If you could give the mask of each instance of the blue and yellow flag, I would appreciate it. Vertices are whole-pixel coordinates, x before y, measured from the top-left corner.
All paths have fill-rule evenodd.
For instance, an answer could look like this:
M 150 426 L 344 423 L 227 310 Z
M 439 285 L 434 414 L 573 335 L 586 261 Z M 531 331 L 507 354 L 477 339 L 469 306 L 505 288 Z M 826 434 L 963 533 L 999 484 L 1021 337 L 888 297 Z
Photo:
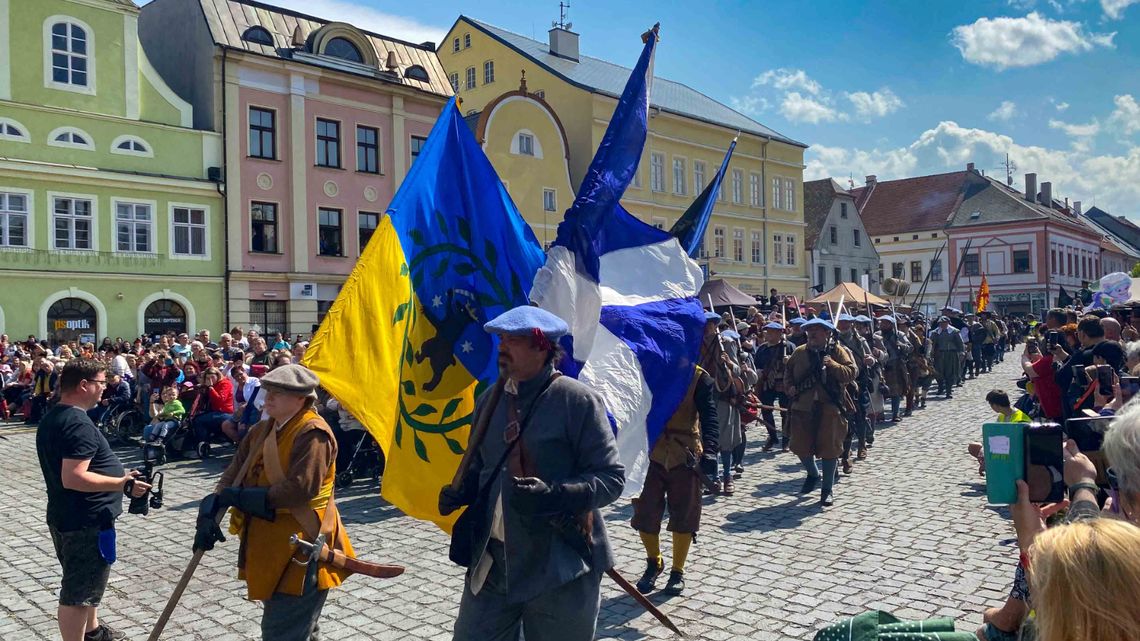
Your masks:
M 381 496 L 412 517 L 433 521 L 449 532 L 457 514 L 442 518 L 437 509 L 438 491 L 451 480 L 467 444 L 475 397 L 497 377 L 496 339 L 482 330 L 483 323 L 510 308 L 527 303 L 531 281 L 545 258 L 540 246 L 462 118 L 453 98 L 446 106 L 385 215 L 308 348 L 304 363 L 319 374 L 323 386 L 376 437 L 387 458 Z

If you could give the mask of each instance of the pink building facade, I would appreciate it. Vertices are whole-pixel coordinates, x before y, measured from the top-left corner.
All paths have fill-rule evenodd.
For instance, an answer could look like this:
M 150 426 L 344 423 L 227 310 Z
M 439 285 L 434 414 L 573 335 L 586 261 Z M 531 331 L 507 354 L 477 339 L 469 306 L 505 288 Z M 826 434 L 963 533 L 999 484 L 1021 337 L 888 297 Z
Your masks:
M 214 116 L 211 127 L 224 133 L 227 279 L 226 322 L 262 331 L 309 335 L 321 321 L 362 252 L 452 90 L 431 43 L 411 44 L 364 31 L 343 23 L 331 23 L 281 9 L 252 8 L 245 0 L 155 0 L 144 9 L 154 25 L 193 18 L 191 9 L 200 8 L 205 32 L 194 38 L 195 27 L 189 30 L 186 56 L 212 68 L 213 86 L 188 86 L 187 92 L 209 100 Z M 167 41 L 160 48 L 169 52 L 180 49 Z

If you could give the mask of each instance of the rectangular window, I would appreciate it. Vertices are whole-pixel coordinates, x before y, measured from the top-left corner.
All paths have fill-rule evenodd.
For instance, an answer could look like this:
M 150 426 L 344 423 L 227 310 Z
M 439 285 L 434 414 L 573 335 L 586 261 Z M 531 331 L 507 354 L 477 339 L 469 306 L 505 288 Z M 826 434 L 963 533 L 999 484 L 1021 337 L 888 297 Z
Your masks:
M 850 268 L 850 282 L 859 283 L 858 272 L 857 268 Z
M 640 175 L 640 162 L 639 165 L 634 171 L 632 183 L 632 187 L 640 189 L 642 186 Z
M 661 230 L 665 230 L 666 221 L 664 218 L 658 217 L 654 217 L 652 220 L 652 226 L 657 229 Z
M 783 236 L 780 234 L 773 234 L 773 253 L 776 265 L 785 265 L 785 258 Z
M 410 143 L 409 147 L 410 151 L 410 156 L 413 163 L 420 154 L 425 144 L 427 139 L 424 137 L 412 135 L 410 138 Z
M 534 156 L 534 139 L 533 135 L 526 133 L 518 133 L 518 153 L 522 155 Z
M 781 186 L 782 180 L 775 176 L 772 180 L 772 190 L 771 207 L 774 209 L 783 209 L 782 192 Z
M 358 236 L 359 250 L 362 255 L 370 239 L 378 226 L 380 218 L 380 213 L 366 212 L 362 211 L 358 213 Z
M 174 256 L 205 257 L 207 253 L 206 247 L 207 237 L 207 221 L 206 210 L 200 208 L 182 207 L 174 207 L 172 212 L 173 236 L 172 240 Z
M 726 231 L 724 227 L 714 227 L 714 258 L 724 258 L 726 255 L 726 249 L 725 245 L 726 241 L 725 237 Z
M 552 189 L 543 189 L 543 210 L 549 212 L 554 212 L 557 210 L 556 197 L 556 190 Z
M 837 226 L 829 226 L 829 237 L 831 246 L 838 245 L 838 230 Z
M 23 194 L 0 192 L 0 247 L 29 247 L 28 228 L 29 216 L 27 196 Z
M 1057 251 L 1055 247 L 1051 247 L 1051 273 L 1056 274 L 1057 272 Z
M 336 168 L 341 168 L 340 151 L 340 122 L 318 118 L 316 122 L 316 166 Z
M 277 204 L 265 202 L 252 202 L 251 207 L 251 251 L 255 252 L 272 253 L 278 253 L 278 241 L 279 233 L 277 211 Z
M 733 261 L 740 263 L 744 262 L 744 229 L 734 229 L 733 244 Z
M 271 336 L 278 332 L 288 336 L 287 315 L 287 301 L 250 300 L 250 329 L 258 329 L 262 335 Z
M 343 256 L 342 211 L 337 209 L 318 208 L 318 247 L 319 255 L 326 256 Z
M 841 207 L 840 208 L 840 218 L 844 219 L 848 218 L 848 203 L 840 203 Z
M 454 38 L 453 41 L 453 53 L 460 51 L 460 39 L 458 38 Z
M 784 189 L 785 193 L 784 200 L 784 209 L 788 211 L 796 211 L 795 198 L 795 192 L 794 181 L 790 179 L 786 179 L 784 182 Z
M 494 61 L 486 61 L 483 66 L 484 78 L 484 85 L 493 83 L 495 78 L 494 71 Z
M 1070 251 L 1067 254 L 1067 263 L 1068 269 L 1066 273 L 1070 276 L 1074 275 L 1074 266 L 1073 255 Z
M 904 277 L 904 262 L 892 262 L 892 277 L 900 279 Z
M 651 153 L 651 188 L 653 191 L 664 192 L 664 187 L 663 169 L 664 163 L 664 155 L 660 153 Z
M 881 283 L 883 282 L 885 274 L 885 265 L 881 262 L 878 267 L 878 282 Z
M 357 126 L 357 171 L 376 174 L 380 173 L 379 156 L 379 135 L 377 127 Z
M 701 193 L 704 189 L 706 185 L 706 164 L 702 161 L 694 161 L 693 169 L 694 173 L 694 187 L 696 193 Z
M 758 264 L 762 263 L 762 237 L 760 231 L 753 231 L 751 234 L 751 262 L 754 264 Z
M 969 276 L 976 276 L 980 275 L 979 262 L 979 254 L 975 252 L 975 253 L 966 254 L 964 258 L 964 275 Z
M 762 189 L 759 175 L 754 173 L 749 175 L 750 187 L 750 205 L 753 207 L 762 207 Z
M 790 266 L 795 266 L 797 262 L 796 256 L 797 252 L 795 240 L 795 236 L 790 234 L 785 235 L 786 264 Z
M 855 247 L 861 247 L 861 231 L 858 229 L 853 229 L 853 243 Z
M 465 80 L 465 87 L 468 91 L 476 88 L 476 71 L 475 67 L 469 67 L 466 69 Z
M 86 87 L 88 83 L 88 33 L 79 25 L 66 22 L 58 22 L 52 26 L 51 45 L 52 80 L 57 83 Z
M 686 174 L 685 159 L 675 157 L 673 160 L 673 193 L 677 195 L 686 195 Z
M 929 272 L 931 281 L 939 282 L 943 280 L 942 267 L 942 260 L 940 259 L 932 259 L 930 262 L 930 270 Z
M 276 159 L 275 136 L 275 111 L 250 106 L 249 113 L 249 146 L 248 153 L 250 157 L 269 159 Z
M 733 170 L 732 175 L 732 186 L 733 202 L 736 204 L 743 204 L 743 172 L 739 170 Z
M 454 92 L 459 92 L 460 87 L 459 82 L 459 76 L 458 72 L 454 72 L 449 75 L 449 81 L 452 87 Z
M 921 261 L 911 261 L 910 266 L 910 278 L 911 282 L 922 282 L 923 278 L 922 273 L 922 265 Z
M 709 258 L 707 249 L 705 236 L 703 235 L 700 243 L 698 253 L 698 258 L 705 259 Z
M 820 294 L 826 286 L 826 267 L 820 264 L 817 268 L 817 281 L 813 285 L 813 289 Z
M 116 252 L 148 253 L 153 251 L 151 236 L 153 225 L 151 206 L 147 204 L 137 203 L 116 203 Z
M 1026 249 L 1024 250 L 1013 250 L 1013 263 L 1014 273 L 1031 273 L 1030 260 L 1030 251 Z
M 464 34 L 464 48 L 470 48 L 471 46 L 471 36 L 468 32 L 468 34 Z
M 89 250 L 93 248 L 92 227 L 92 201 L 78 198 L 58 197 L 54 199 L 53 207 L 54 249 L 66 249 Z
M 834 267 L 833 270 L 834 281 L 834 285 L 837 286 L 842 282 L 841 267 Z

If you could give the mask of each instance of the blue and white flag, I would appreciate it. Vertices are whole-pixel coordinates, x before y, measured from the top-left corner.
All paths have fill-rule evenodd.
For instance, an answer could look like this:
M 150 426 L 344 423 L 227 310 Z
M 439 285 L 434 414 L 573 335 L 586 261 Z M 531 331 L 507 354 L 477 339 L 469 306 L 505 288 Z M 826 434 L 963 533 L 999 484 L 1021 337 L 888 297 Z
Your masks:
M 695 297 L 703 283 L 701 270 L 673 235 L 636 219 L 620 205 L 620 199 L 634 175 L 646 138 L 653 54 L 657 38 L 656 27 L 645 35 L 645 45 L 572 206 L 566 213 L 544 267 L 536 275 L 530 297 L 533 302 L 566 320 L 572 332 L 561 340 L 567 354 L 561 370 L 589 384 L 601 394 L 614 421 L 619 453 L 626 470 L 625 496 L 638 495 L 643 484 L 651 450 L 688 389 L 699 353 L 704 323 L 703 309 Z
M 670 233 L 678 239 L 690 257 L 697 258 L 703 241 L 704 235 L 731 158 L 738 140 L 734 138 L 727 151 L 720 167 L 710 183 L 706 186 L 686 211 L 670 229 Z

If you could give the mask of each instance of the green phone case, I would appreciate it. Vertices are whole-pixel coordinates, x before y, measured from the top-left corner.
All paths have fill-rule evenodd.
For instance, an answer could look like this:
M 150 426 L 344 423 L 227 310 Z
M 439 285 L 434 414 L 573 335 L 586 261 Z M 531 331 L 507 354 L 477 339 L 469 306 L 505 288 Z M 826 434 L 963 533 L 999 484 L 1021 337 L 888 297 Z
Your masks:
M 1007 505 L 1015 503 L 1017 499 L 1016 480 L 1025 480 L 1026 459 L 1025 442 L 1028 423 L 985 423 L 982 427 L 983 450 L 986 467 L 986 488 L 988 504 Z

